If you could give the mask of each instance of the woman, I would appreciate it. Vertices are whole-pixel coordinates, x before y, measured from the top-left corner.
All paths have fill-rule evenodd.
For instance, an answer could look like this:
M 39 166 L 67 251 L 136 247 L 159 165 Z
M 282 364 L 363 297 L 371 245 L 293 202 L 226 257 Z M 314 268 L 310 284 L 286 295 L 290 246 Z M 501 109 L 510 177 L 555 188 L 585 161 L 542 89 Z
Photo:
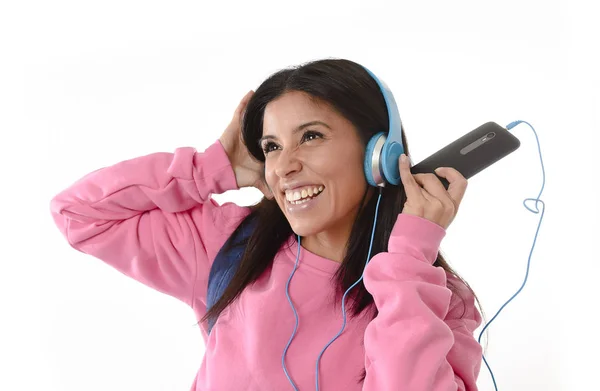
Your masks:
M 388 128 L 387 108 L 379 86 L 363 67 L 349 60 L 326 59 L 279 71 L 242 99 L 229 126 L 216 142 L 200 153 L 191 147 L 177 148 L 174 153 L 156 153 L 129 160 L 92 172 L 53 198 L 51 208 L 56 223 L 72 247 L 101 259 L 123 273 L 151 287 L 190 304 L 200 322 L 207 350 L 191 390 L 264 390 L 313 389 L 332 390 L 475 390 L 483 351 L 472 335 L 481 322 L 474 293 L 439 254 L 439 245 L 456 214 L 468 181 L 453 168 L 442 168 L 436 173 L 451 182 L 447 191 L 434 174 L 411 175 L 409 162 L 400 162 L 401 185 L 383 187 L 369 262 L 366 266 L 379 190 L 366 182 L 363 167 L 366 143 L 377 132 Z M 252 220 L 257 225 L 245 244 L 246 251 L 233 279 L 221 297 L 207 312 L 207 279 L 212 265 L 226 241 Z M 250 186 L 260 189 L 265 197 L 256 205 L 244 208 L 230 202 L 219 206 L 209 195 Z M 363 276 L 346 296 L 348 320 L 341 335 L 327 349 L 316 366 L 317 358 L 343 325 L 342 295 Z M 207 320 L 217 320 L 209 335 Z M 299 266 L 287 286 L 297 261 Z M 402 132 L 406 154 L 410 154 Z

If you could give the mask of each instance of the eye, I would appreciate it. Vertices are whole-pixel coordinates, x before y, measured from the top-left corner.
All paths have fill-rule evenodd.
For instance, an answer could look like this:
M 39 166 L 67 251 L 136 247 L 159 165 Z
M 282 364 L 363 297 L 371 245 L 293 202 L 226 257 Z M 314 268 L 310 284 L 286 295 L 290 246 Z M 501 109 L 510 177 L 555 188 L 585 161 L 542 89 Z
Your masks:
M 302 139 L 304 141 L 311 141 L 317 138 L 322 138 L 323 136 L 320 132 L 314 131 L 309 131 L 311 130 L 304 132 Z
M 262 149 L 264 154 L 266 155 L 270 152 L 271 152 L 277 147 L 275 143 L 268 141 L 264 143 Z
M 318 138 L 323 138 L 323 134 L 317 131 L 314 131 L 310 130 L 303 133 L 301 141 L 304 142 L 311 141 Z M 271 152 L 275 151 L 278 147 L 277 144 L 271 141 L 266 141 L 262 146 L 261 148 L 265 156 Z

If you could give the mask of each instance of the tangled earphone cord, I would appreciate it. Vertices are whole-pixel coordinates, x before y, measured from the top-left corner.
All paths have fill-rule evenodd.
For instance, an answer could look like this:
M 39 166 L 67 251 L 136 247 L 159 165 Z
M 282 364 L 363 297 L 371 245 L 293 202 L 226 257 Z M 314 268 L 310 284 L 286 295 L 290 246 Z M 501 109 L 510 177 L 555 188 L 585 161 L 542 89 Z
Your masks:
M 540 211 L 537 206 L 538 202 L 542 204 L 541 214 L 536 231 L 531 249 L 529 254 L 524 281 L 521 286 L 513 296 L 509 300 L 504 303 L 490 321 L 486 323 L 486 324 L 481 331 L 478 340 L 481 345 L 481 338 L 484 332 L 508 304 L 521 292 L 527 281 L 529 273 L 531 258 L 537 239 L 539 231 L 544 215 L 545 209 L 545 205 L 544 201 L 540 199 L 545 185 L 545 170 L 538 136 L 533 126 L 525 121 L 518 120 L 510 123 L 505 127 L 509 130 L 521 123 L 525 123 L 533 130 L 537 143 L 542 171 L 542 186 L 538 195 L 537 198 L 526 198 L 523 202 L 524 207 L 534 214 L 540 213 Z M 490 367 L 484 355 L 482 355 L 483 360 L 490 373 L 494 386 L 495 390 L 498 391 L 496 380 Z M 527 201 L 536 201 L 535 206 L 535 210 L 527 206 Z

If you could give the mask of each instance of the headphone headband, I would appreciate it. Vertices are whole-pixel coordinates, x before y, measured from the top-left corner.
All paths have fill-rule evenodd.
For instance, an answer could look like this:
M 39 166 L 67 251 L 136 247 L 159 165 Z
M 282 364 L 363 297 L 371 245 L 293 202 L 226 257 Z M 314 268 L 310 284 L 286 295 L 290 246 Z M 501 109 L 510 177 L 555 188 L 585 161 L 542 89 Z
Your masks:
M 365 163 L 365 173 L 368 181 L 371 185 L 378 186 L 383 186 L 386 182 L 395 185 L 400 184 L 399 161 L 399 157 L 404 152 L 404 148 L 402 140 L 402 125 L 400 116 L 396 102 L 391 91 L 385 83 L 376 76 L 367 68 L 362 66 L 377 83 L 384 98 L 386 104 L 388 116 L 388 128 L 386 133 L 379 133 L 372 138 L 368 145 Z M 385 141 L 380 151 L 378 147 L 382 142 L 377 142 L 382 136 Z

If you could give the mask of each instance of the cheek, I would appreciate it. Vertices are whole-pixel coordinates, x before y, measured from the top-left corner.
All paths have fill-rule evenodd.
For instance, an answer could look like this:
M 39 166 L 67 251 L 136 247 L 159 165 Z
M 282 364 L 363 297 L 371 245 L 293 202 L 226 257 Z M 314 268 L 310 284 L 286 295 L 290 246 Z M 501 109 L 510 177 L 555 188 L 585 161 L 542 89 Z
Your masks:
M 271 185 L 271 183 L 274 179 L 275 180 L 274 170 L 270 167 L 272 165 L 267 161 L 265 161 L 264 166 L 264 176 L 267 183 L 267 184 Z
M 275 174 L 274 170 L 270 169 L 269 168 L 267 164 L 265 164 L 265 170 L 264 174 L 265 180 L 267 184 L 273 193 L 279 194 L 278 176 Z
M 360 201 L 367 187 L 367 183 L 364 172 L 362 161 L 358 161 L 354 160 L 350 161 L 345 160 L 335 164 L 335 167 L 332 166 L 328 176 L 335 186 L 335 197 L 340 199 L 344 204 L 349 203 L 354 204 Z
M 362 171 L 356 171 L 351 175 L 346 175 L 342 185 L 343 189 L 342 189 L 344 197 L 342 198 L 347 202 L 354 203 L 359 202 L 362 197 L 367 186 L 367 184 Z M 348 172 L 351 170 L 345 170 Z

